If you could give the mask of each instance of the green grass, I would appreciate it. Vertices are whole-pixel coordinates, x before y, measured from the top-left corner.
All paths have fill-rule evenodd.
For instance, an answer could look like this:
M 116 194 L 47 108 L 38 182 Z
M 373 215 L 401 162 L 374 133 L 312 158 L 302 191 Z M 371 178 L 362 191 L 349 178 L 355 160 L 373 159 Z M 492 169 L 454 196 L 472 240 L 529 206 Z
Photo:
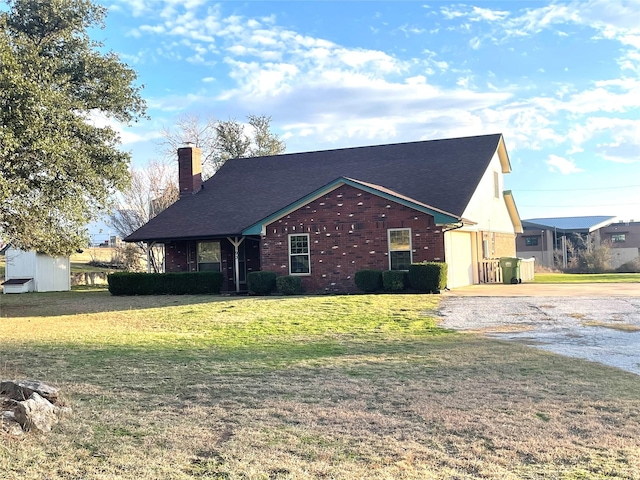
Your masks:
M 443 330 L 437 324 L 438 297 L 425 295 L 374 295 L 249 298 L 208 296 L 112 297 L 104 290 L 75 289 L 71 292 L 4 296 L 0 308 L 0 377 L 41 379 L 57 386 L 74 412 L 45 437 L 12 438 L 0 433 L 0 470 L 3 478 L 279 479 L 563 478 L 567 479 L 640 478 L 640 377 L 608 367 L 539 351 L 519 345 Z
M 603 274 L 576 274 L 554 273 L 536 273 L 535 276 L 534 283 L 640 283 L 640 274 L 607 273 Z

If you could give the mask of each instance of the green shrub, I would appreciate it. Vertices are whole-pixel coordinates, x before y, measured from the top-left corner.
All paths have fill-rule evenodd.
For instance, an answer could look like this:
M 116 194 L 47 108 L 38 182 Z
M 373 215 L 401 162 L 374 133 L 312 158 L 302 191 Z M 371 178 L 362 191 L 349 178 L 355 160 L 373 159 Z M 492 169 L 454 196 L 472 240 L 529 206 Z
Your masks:
M 276 290 L 276 280 L 277 276 L 275 272 L 262 271 L 248 272 L 247 279 L 247 284 L 249 293 L 257 295 L 268 295 Z
M 382 279 L 384 290 L 388 292 L 399 292 L 404 291 L 408 283 L 408 275 L 406 271 L 396 270 L 382 272 Z
M 425 263 L 414 264 L 410 265 L 408 273 L 408 279 L 410 287 L 414 290 L 426 293 L 438 293 L 446 287 L 447 281 L 447 264 L 442 262 L 423 262 Z
M 297 276 L 278 276 L 276 279 L 276 287 L 279 294 L 286 295 L 290 295 L 299 294 L 303 292 L 303 287 L 301 278 Z
M 382 280 L 382 271 L 378 270 L 360 270 L 355 273 L 355 277 L 354 279 L 357 287 L 362 291 L 366 293 L 372 293 L 381 290 L 383 285 Z
M 187 294 L 213 294 L 220 293 L 223 279 L 222 272 L 186 272 L 164 273 L 148 273 L 118 272 L 107 275 L 109 290 L 112 295 L 159 295 L 172 294 L 176 295 Z

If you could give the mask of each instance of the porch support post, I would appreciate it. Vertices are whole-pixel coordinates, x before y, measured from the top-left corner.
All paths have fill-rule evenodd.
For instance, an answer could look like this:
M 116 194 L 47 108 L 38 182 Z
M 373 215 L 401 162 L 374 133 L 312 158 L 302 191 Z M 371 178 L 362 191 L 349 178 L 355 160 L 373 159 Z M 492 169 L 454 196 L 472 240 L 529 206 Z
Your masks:
M 151 251 L 153 247 L 154 247 L 156 242 L 149 242 L 151 243 L 147 243 L 147 273 L 151 273 Z
M 243 242 L 245 237 L 235 237 L 232 239 L 231 237 L 227 237 L 227 239 L 234 247 L 234 256 L 235 264 L 234 273 L 234 277 L 236 289 L 236 293 L 240 292 L 239 266 L 239 247 Z

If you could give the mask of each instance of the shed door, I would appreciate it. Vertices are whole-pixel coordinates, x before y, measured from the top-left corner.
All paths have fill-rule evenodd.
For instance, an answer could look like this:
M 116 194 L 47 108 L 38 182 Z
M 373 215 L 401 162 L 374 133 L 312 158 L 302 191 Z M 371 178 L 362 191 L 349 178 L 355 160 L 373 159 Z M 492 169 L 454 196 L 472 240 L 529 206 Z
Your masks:
M 453 231 L 445 233 L 445 260 L 448 265 L 448 287 L 452 288 L 469 285 L 473 284 L 473 270 L 472 233 L 470 232 Z

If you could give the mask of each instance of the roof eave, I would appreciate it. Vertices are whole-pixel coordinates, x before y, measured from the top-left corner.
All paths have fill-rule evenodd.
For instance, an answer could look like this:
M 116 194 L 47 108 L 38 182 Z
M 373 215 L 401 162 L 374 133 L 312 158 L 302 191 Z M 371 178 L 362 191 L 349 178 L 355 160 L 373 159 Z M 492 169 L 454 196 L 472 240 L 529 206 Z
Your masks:
M 509 157 L 506 148 L 504 140 L 502 135 L 501 135 L 498 142 L 497 151 L 501 165 L 502 172 L 503 174 L 510 173 L 512 170 Z
M 503 191 L 503 195 L 509 216 L 514 227 L 514 233 L 523 233 L 523 228 L 522 224 L 513 195 L 511 190 Z

